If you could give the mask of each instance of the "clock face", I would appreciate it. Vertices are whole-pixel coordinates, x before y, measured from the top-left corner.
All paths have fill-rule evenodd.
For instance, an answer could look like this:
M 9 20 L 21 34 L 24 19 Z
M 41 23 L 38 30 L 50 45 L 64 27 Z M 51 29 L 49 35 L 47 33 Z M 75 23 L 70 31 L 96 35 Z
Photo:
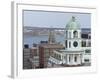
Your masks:
M 78 46 L 78 42 L 76 41 L 74 41 L 73 46 L 76 47 Z

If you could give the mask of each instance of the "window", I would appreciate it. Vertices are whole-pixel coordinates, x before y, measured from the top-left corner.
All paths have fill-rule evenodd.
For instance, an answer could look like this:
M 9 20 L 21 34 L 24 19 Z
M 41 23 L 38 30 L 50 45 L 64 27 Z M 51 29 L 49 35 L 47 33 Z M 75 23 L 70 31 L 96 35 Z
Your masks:
M 66 30 L 66 38 L 68 38 L 68 32 Z
M 91 53 L 91 50 L 87 49 L 86 48 L 85 53 Z
M 38 56 L 37 51 L 37 49 L 34 49 L 33 55 L 36 56 Z
M 88 34 L 83 34 L 82 33 L 81 38 L 88 39 Z
M 86 41 L 82 41 L 81 45 L 82 47 L 86 47 Z
M 73 33 L 73 38 L 78 38 L 78 33 L 79 32 L 75 31 Z
M 70 55 L 69 57 L 69 63 L 71 60 Z
M 74 59 L 76 63 L 77 61 L 77 57 L 75 55 Z
M 67 49 L 67 39 L 65 42 L 66 47 Z
M 69 49 L 71 46 L 71 42 L 69 42 Z
M 45 53 L 49 53 L 49 49 L 45 49 Z
M 44 56 L 45 57 L 49 57 L 50 56 L 49 53 L 45 53 Z
M 84 59 L 85 62 L 89 62 L 89 59 Z

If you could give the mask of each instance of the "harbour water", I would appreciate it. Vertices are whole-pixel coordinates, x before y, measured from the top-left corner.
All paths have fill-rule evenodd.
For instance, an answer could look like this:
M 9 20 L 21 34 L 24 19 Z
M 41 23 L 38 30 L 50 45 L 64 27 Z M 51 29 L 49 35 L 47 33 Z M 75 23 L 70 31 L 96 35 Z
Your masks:
M 32 48 L 33 44 L 39 44 L 41 40 L 42 41 L 48 41 L 48 36 L 47 35 L 37 36 L 28 35 L 24 35 L 24 44 L 28 44 L 30 48 L 31 46 Z M 58 35 L 55 36 L 56 42 L 63 43 L 64 41 L 64 36 Z

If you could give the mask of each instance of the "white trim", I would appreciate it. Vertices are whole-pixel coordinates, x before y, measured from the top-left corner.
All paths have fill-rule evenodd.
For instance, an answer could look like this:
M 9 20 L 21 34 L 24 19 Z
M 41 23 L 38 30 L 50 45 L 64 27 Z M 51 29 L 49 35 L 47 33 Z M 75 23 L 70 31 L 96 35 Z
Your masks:
M 12 2 L 11 7 L 12 7 L 11 10 L 12 8 L 11 13 L 12 14 L 11 18 L 12 16 L 11 20 L 12 24 L 11 25 L 12 29 L 11 27 L 12 31 L 11 29 L 12 33 L 11 32 L 12 36 L 11 34 L 12 40 L 11 42 L 12 44 L 11 48 L 12 46 L 11 50 L 12 48 L 11 57 L 11 62 L 12 60 L 11 65 L 11 77 L 16 78 L 16 77 L 18 73 L 18 69 L 16 68 L 18 68 L 17 63 L 17 56 L 18 58 L 17 53 L 18 49 L 17 51 L 18 48 L 17 47 L 18 42 L 17 44 L 17 25 L 16 27 L 17 23 L 17 18 L 16 13 L 17 15 L 16 8 L 17 8 L 16 3 Z

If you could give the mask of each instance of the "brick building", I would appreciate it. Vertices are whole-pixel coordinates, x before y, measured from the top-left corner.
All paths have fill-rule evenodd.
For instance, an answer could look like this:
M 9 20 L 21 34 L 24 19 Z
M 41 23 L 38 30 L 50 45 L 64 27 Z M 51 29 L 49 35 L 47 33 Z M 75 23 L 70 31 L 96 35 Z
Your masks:
M 30 57 L 30 61 L 32 65 L 32 68 L 38 68 L 39 66 L 39 56 L 38 51 L 38 47 L 32 47 L 31 50 Z
M 23 69 L 31 69 L 32 67 L 31 63 L 29 59 L 30 57 L 31 49 L 29 48 L 24 48 L 23 51 Z
M 55 50 L 59 50 L 64 48 L 64 46 L 60 44 L 40 44 L 39 47 L 39 67 L 42 68 L 46 68 L 48 65 L 48 61 L 49 57 L 53 55 L 53 51 Z

